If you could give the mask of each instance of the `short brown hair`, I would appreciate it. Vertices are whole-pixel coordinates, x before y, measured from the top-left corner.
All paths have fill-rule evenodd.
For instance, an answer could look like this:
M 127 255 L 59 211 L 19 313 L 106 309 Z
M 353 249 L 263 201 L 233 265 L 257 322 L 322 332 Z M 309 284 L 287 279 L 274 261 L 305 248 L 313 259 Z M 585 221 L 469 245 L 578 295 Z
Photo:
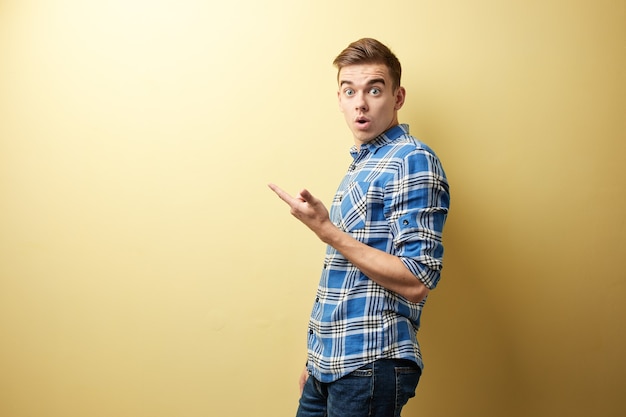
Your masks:
M 341 52 L 333 61 L 333 65 L 337 67 L 339 72 L 342 68 L 350 65 L 369 64 L 383 64 L 387 66 L 393 83 L 393 88 L 398 88 L 401 84 L 401 65 L 398 59 L 392 51 L 386 46 L 377 40 L 372 38 L 362 38 L 352 43 Z

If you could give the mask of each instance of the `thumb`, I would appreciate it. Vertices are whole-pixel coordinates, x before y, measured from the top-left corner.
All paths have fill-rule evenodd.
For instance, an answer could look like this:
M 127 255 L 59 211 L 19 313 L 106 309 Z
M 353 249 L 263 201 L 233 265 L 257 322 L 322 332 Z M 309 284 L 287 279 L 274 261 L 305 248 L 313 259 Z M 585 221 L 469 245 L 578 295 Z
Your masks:
M 315 199 L 313 195 L 306 189 L 303 189 L 300 193 L 300 197 L 305 201 L 311 203 Z

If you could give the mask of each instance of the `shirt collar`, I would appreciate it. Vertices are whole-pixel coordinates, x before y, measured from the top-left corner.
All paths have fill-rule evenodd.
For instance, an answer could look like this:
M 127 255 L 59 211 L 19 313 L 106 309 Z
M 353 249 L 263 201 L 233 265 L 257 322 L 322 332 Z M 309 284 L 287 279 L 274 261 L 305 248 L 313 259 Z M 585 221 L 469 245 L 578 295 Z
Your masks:
M 396 140 L 400 137 L 409 134 L 409 128 L 408 124 L 399 124 L 394 126 L 389 129 L 365 144 L 361 145 L 361 149 L 368 149 L 369 152 L 374 153 L 379 149 L 384 146 Z M 350 150 L 350 153 L 355 157 L 358 153 L 355 146 L 353 145 Z

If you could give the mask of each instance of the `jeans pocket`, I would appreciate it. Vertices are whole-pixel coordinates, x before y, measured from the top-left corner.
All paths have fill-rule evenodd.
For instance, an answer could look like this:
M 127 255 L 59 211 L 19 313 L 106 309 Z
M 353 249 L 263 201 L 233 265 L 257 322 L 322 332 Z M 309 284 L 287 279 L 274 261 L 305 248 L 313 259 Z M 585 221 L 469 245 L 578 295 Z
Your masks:
M 396 384 L 396 409 L 399 410 L 407 403 L 409 399 L 415 396 L 415 392 L 421 375 L 421 369 L 414 366 L 400 366 L 395 368 Z

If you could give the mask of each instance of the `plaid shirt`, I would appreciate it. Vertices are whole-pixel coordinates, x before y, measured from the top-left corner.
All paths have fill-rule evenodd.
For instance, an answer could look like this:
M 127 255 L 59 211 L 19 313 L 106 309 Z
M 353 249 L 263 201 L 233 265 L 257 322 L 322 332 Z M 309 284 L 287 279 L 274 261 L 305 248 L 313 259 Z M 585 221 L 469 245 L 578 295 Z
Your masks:
M 408 125 L 397 125 L 361 147 L 359 153 L 354 146 L 350 151 L 354 159 L 333 200 L 329 215 L 334 224 L 361 242 L 399 257 L 410 271 L 429 289 L 434 289 L 439 280 L 443 254 L 442 232 L 449 205 L 449 187 L 441 164 L 433 151 L 410 135 Z M 331 382 L 375 360 L 385 358 L 409 359 L 424 367 L 416 335 L 424 302 L 414 303 L 372 281 L 333 248 L 328 246 L 318 289 L 309 324 L 307 367 L 311 375 L 322 382 Z

